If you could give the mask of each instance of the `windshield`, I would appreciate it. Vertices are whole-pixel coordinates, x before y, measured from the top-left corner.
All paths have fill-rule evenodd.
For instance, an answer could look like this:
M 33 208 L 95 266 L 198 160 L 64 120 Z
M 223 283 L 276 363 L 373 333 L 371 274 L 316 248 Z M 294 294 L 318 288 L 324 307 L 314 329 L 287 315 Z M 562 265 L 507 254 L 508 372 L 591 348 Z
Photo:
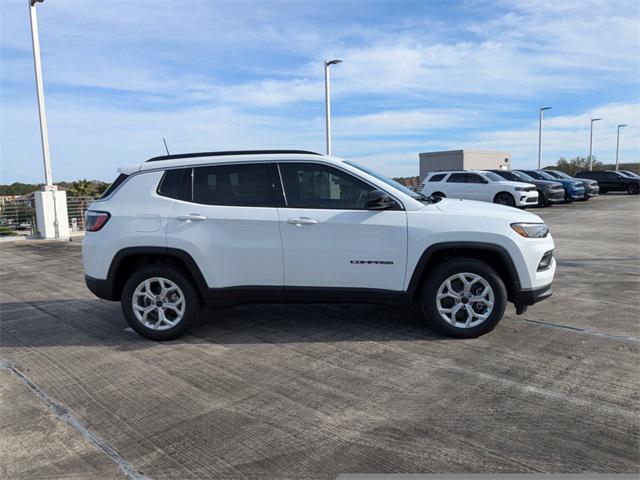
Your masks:
M 399 183 L 379 173 L 350 161 L 345 161 L 345 163 L 366 173 L 370 175 L 392 187 L 404 193 L 412 198 L 419 200 L 422 196 Z
M 619 171 L 617 172 L 629 178 L 638 178 L 639 176 L 639 175 L 633 172 L 629 171 Z
M 523 172 L 517 171 L 513 171 L 509 172 L 511 173 L 516 177 L 518 181 L 529 182 L 534 181 L 535 179 L 529 175 Z
M 486 171 L 488 172 L 483 172 L 483 176 L 494 182 L 498 182 L 505 181 L 505 179 L 499 175 L 495 173 Z
M 560 171 L 554 171 L 548 171 L 549 174 L 557 178 L 570 179 L 572 179 L 572 177 L 565 173 Z

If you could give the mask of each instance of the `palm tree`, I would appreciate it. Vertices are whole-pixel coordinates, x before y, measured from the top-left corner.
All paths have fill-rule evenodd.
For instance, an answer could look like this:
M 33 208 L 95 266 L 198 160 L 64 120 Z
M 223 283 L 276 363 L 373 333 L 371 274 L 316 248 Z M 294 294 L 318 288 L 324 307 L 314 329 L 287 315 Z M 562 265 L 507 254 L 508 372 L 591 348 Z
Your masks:
M 82 222 L 84 221 L 85 209 L 85 203 L 86 197 L 91 196 L 94 192 L 93 184 L 85 179 L 80 180 L 72 182 L 69 192 L 73 197 L 78 197 L 80 205 L 80 217 Z

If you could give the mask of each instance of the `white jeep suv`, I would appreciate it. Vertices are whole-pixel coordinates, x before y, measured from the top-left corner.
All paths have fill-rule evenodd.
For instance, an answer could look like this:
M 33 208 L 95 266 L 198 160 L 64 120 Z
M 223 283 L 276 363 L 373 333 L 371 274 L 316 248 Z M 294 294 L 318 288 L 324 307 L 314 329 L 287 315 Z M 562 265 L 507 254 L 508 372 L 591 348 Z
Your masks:
M 422 184 L 422 193 L 427 196 L 431 195 L 435 196 L 476 200 L 523 208 L 527 206 L 538 205 L 538 193 L 535 185 L 527 183 L 506 180 L 502 177 L 492 172 L 476 170 L 468 170 L 466 171 L 440 171 L 429 173 Z
M 349 161 L 310 152 L 288 150 L 198 153 L 157 157 L 122 172 L 103 197 L 91 204 L 87 214 L 83 253 L 86 284 L 97 297 L 121 301 L 123 313 L 130 326 L 141 335 L 154 340 L 168 340 L 183 334 L 199 315 L 202 304 L 287 302 L 330 303 L 421 303 L 426 318 L 443 334 L 458 337 L 475 337 L 493 329 L 503 315 L 507 301 L 513 302 L 519 314 L 529 305 L 549 297 L 555 269 L 554 244 L 546 225 L 534 214 L 499 205 L 421 196 L 385 177 Z

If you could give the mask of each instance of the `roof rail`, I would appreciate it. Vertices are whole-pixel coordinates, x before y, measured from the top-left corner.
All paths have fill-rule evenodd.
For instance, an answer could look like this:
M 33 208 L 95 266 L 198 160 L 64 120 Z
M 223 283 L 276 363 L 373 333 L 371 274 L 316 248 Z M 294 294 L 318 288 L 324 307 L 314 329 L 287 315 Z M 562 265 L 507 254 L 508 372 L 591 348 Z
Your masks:
M 160 161 L 165 160 L 200 157 L 219 156 L 244 155 L 271 154 L 303 154 L 322 155 L 318 153 L 304 150 L 239 150 L 237 151 L 228 151 L 206 152 L 187 153 L 181 154 L 176 154 L 159 156 L 146 160 L 146 162 Z

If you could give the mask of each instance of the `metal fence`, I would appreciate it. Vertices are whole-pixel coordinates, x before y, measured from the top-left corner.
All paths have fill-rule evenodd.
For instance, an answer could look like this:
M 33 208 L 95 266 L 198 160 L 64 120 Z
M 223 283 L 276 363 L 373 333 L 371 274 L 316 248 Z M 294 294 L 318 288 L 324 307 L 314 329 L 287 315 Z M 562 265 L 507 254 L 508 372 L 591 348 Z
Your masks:
M 85 229 L 85 213 L 89 206 L 97 197 L 93 196 L 77 197 L 71 197 L 67 196 L 67 210 L 69 221 L 69 227 L 71 231 L 81 231 Z
M 35 207 L 33 198 L 20 198 L 6 199 L 0 199 L 0 237 L 20 235 L 35 235 L 37 231 L 35 213 Z

